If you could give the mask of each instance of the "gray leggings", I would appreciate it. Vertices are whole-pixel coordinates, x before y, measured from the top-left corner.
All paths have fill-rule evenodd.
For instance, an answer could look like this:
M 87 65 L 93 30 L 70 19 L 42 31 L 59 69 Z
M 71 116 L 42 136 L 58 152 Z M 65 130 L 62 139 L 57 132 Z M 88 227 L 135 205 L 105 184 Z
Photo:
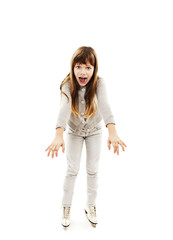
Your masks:
M 98 175 L 97 177 L 98 169 L 98 165 L 100 157 L 102 144 L 102 129 L 99 129 L 82 136 L 82 133 L 81 135 L 74 132 L 70 130 L 67 130 L 66 143 L 66 152 L 67 166 L 67 170 L 64 182 L 63 189 L 64 190 L 63 195 L 62 205 L 67 206 L 71 206 L 74 190 L 75 183 L 76 179 L 80 166 L 81 157 L 84 140 L 85 140 L 86 150 L 86 160 L 87 182 L 87 204 L 90 205 L 96 204 L 96 200 L 98 183 Z

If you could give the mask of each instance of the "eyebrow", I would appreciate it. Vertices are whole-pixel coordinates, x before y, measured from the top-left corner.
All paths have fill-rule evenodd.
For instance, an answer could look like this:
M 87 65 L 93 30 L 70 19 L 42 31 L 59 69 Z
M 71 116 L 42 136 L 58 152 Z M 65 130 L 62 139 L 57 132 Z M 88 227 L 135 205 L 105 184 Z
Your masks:
M 86 64 L 80 63 L 76 63 L 76 65 L 81 65 L 92 66 L 91 64 Z

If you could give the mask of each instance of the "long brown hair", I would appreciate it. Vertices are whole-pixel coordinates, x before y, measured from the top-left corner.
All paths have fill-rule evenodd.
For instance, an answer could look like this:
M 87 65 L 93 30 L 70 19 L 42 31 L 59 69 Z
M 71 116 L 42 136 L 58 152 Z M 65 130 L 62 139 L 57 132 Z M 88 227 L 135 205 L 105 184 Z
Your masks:
M 98 63 L 97 56 L 93 48 L 89 47 L 81 46 L 83 47 L 78 48 L 73 55 L 71 61 L 71 67 L 70 72 L 62 82 L 60 86 L 61 94 L 61 96 L 63 92 L 68 99 L 68 103 L 69 101 L 69 97 L 62 91 L 62 87 L 66 82 L 70 82 L 71 90 L 71 96 L 72 102 L 71 109 L 74 114 L 79 115 L 81 115 L 80 114 L 76 107 L 76 104 L 78 96 L 78 91 L 80 87 L 75 77 L 74 72 L 74 67 L 76 63 L 86 64 L 88 60 L 93 67 L 94 65 L 94 71 L 92 76 L 89 82 L 87 83 L 86 88 L 85 96 L 84 96 L 86 104 L 85 118 L 87 118 L 93 114 L 97 111 L 97 106 L 95 100 L 96 90 L 98 79 L 100 77 L 97 76 L 98 70 Z

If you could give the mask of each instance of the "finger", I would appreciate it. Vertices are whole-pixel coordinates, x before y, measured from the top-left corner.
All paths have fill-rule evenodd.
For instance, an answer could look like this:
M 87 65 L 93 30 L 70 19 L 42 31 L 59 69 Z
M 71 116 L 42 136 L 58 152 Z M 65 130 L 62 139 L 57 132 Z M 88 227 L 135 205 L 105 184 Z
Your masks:
M 52 152 L 52 158 L 54 158 L 54 149 Z
M 57 153 L 59 151 L 60 147 L 61 146 L 57 146 L 56 149 Z
M 62 150 L 63 154 L 65 150 L 65 144 L 63 143 L 61 144 Z
M 54 146 L 52 150 L 52 158 L 54 158 L 54 155 L 57 150 L 57 146 Z
M 50 147 L 46 148 L 49 149 L 48 155 L 46 156 L 49 156 L 51 151 L 52 151 L 52 144 L 48 146 Z
M 111 144 L 109 140 L 107 142 L 108 149 L 110 150 L 111 148 Z
M 60 146 L 58 147 L 57 145 L 54 150 L 56 157 L 58 157 L 58 153 Z M 53 156 L 54 158 L 54 155 Z
M 47 149 L 44 150 L 47 151 L 51 146 L 50 144 L 47 148 Z
M 58 156 L 58 151 L 57 146 L 54 151 L 55 151 L 55 154 L 57 158 Z
M 119 155 L 119 145 L 117 148 L 117 155 Z
M 52 145 L 50 145 L 49 148 L 48 156 L 49 156 L 51 151 L 52 151 Z
M 121 141 L 124 146 L 127 147 L 125 143 L 122 141 Z
M 57 151 L 56 146 L 54 150 L 53 151 L 56 158 L 57 156 Z
M 114 153 L 116 153 L 118 147 L 118 143 L 114 143 L 112 144 L 114 148 Z
M 120 143 L 120 145 L 123 151 L 125 151 L 125 149 L 122 143 Z
M 109 150 L 109 141 L 107 139 L 107 146 Z
M 114 143 L 112 143 L 113 149 L 114 154 L 116 151 L 116 144 Z
M 47 156 L 49 157 L 50 154 L 52 150 L 50 148 Z

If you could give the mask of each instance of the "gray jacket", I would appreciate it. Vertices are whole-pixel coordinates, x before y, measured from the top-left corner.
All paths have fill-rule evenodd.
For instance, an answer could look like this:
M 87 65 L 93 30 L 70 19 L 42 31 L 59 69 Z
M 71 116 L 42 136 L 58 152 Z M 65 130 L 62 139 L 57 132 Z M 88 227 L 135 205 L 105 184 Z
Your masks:
M 63 94 L 62 94 L 60 106 L 59 110 L 56 124 L 56 128 L 60 127 L 64 128 L 64 132 L 66 129 L 68 124 L 70 130 L 71 130 L 76 133 L 81 133 L 88 134 L 92 131 L 101 129 L 101 122 L 103 118 L 105 125 L 105 127 L 109 123 L 114 123 L 115 125 L 115 120 L 108 102 L 105 83 L 103 78 L 99 78 L 98 81 L 96 92 L 96 98 L 95 100 L 98 107 L 98 109 L 95 114 L 86 119 L 84 118 L 85 110 L 85 101 L 84 97 L 86 89 L 86 86 L 80 86 L 80 88 L 78 91 L 78 99 L 77 106 L 80 113 L 81 113 L 80 116 L 76 116 L 71 110 L 71 99 L 70 82 L 64 84 L 62 88 L 63 92 L 67 94 L 69 98 L 69 103 L 67 97 Z

